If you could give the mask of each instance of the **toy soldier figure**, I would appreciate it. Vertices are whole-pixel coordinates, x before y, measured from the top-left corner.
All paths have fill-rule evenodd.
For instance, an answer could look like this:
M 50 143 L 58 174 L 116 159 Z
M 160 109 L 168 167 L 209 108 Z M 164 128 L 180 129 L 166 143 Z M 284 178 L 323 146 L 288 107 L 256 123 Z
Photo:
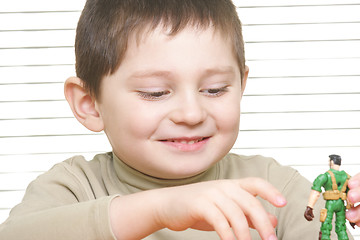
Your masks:
M 330 155 L 330 170 L 325 173 L 318 176 L 313 183 L 312 190 L 309 199 L 308 205 L 304 214 L 304 216 L 308 221 L 312 221 L 314 217 L 313 212 L 313 208 L 321 193 L 323 187 L 325 190 L 322 197 L 326 200 L 326 204 L 325 208 L 321 210 L 320 217 L 320 221 L 322 222 L 319 235 L 319 240 L 330 240 L 330 236 L 332 228 L 332 223 L 334 212 L 336 216 L 335 223 L 335 231 L 337 234 L 339 240 L 349 240 L 346 230 L 346 219 L 345 215 L 346 209 L 351 207 L 347 199 L 348 188 L 347 184 L 350 177 L 345 171 L 339 171 L 341 163 L 341 157 L 338 155 Z

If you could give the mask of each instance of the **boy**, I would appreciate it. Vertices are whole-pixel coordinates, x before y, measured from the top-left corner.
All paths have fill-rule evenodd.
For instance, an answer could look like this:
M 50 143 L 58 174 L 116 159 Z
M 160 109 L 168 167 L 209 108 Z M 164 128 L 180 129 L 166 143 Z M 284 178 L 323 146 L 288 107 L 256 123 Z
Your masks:
M 65 96 L 75 116 L 84 126 L 93 131 L 105 131 L 113 149 L 112 153 L 98 155 L 88 162 L 78 155 L 57 165 L 30 184 L 22 202 L 12 210 L 9 218 L 0 228 L 0 239 L 220 239 L 313 239 L 317 237 L 319 225 L 310 224 L 303 220 L 302 206 L 306 204 L 310 184 L 293 169 L 281 166 L 272 160 L 258 156 L 247 157 L 228 154 L 237 137 L 240 113 L 240 100 L 246 84 L 248 70 L 245 64 L 241 26 L 235 8 L 229 0 L 88 0 L 78 24 L 76 44 L 76 60 L 77 77 L 69 78 L 65 84 Z M 360 181 L 354 178 L 354 202 L 359 201 L 356 196 Z

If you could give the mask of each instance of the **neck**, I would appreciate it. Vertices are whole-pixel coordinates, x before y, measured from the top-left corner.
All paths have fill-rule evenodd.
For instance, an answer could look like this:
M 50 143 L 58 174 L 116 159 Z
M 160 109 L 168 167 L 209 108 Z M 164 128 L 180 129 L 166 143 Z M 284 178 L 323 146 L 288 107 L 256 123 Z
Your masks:
M 339 165 L 332 165 L 331 168 L 335 170 L 339 171 L 340 167 Z

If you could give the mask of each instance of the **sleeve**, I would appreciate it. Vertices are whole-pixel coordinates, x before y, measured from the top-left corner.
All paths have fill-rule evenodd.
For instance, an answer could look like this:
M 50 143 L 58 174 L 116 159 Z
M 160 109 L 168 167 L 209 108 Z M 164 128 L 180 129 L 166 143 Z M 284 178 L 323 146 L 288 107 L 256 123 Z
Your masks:
M 326 183 L 327 179 L 327 178 L 326 174 L 322 174 L 320 175 L 315 179 L 311 188 L 313 190 L 317 191 L 321 193 L 322 191 L 321 187 Z
M 85 240 L 102 240 L 115 239 L 111 229 L 109 217 L 109 208 L 111 200 L 117 196 L 104 196 L 96 199 L 93 193 L 91 195 L 91 186 L 82 186 L 84 181 L 81 179 L 86 177 L 77 176 L 67 170 L 64 164 L 59 164 L 48 172 L 40 176 L 29 185 L 22 202 L 11 210 L 9 218 L 4 223 L 0 225 L 0 239 L 15 240 L 46 240 L 51 239 L 55 240 L 59 239 L 76 240 L 80 239 Z

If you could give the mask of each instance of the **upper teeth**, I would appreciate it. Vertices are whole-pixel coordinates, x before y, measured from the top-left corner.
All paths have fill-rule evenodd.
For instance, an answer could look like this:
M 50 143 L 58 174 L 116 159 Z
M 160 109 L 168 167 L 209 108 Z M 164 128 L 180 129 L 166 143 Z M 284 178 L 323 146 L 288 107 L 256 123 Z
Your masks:
M 204 139 L 198 139 L 196 140 L 192 140 L 188 141 L 184 140 L 176 141 L 178 140 L 172 140 L 172 142 L 178 142 L 182 144 L 193 144 L 198 142 Z

